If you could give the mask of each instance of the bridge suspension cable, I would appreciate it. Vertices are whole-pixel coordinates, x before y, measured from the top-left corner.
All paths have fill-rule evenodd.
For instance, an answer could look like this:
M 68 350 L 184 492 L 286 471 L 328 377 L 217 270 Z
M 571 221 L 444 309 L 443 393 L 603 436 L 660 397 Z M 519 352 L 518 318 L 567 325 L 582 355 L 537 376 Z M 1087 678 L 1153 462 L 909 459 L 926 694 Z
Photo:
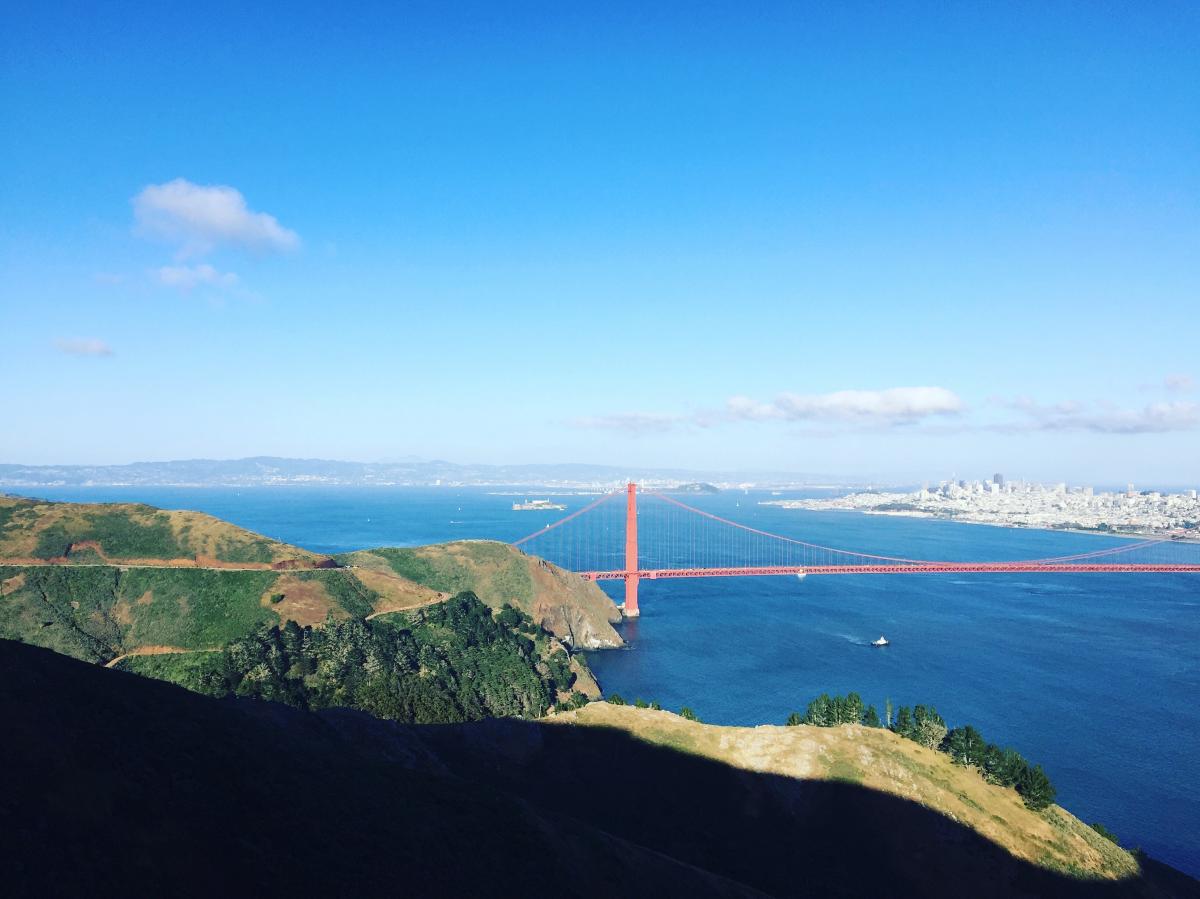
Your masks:
M 574 512 L 516 541 L 515 545 L 535 549 L 540 556 L 592 579 L 624 578 L 636 612 L 636 583 L 638 579 L 783 574 L 989 572 L 1200 572 L 1200 543 L 1162 538 L 1135 539 L 1082 552 L 1038 558 L 995 562 L 922 559 L 831 547 L 767 531 L 694 506 L 655 490 L 642 494 L 649 500 L 638 509 L 635 484 L 625 490 L 606 493 Z M 623 492 L 629 501 L 619 506 L 609 502 Z

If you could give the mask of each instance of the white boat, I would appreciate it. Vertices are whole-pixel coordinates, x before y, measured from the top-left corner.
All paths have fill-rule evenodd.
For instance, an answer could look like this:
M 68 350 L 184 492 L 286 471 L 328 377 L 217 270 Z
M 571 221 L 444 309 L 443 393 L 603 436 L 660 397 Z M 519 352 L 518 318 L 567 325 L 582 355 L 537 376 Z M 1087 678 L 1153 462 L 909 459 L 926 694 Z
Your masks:
M 875 647 L 883 647 L 889 645 L 889 642 L 885 637 L 881 635 L 877 640 L 871 642 L 871 645 Z

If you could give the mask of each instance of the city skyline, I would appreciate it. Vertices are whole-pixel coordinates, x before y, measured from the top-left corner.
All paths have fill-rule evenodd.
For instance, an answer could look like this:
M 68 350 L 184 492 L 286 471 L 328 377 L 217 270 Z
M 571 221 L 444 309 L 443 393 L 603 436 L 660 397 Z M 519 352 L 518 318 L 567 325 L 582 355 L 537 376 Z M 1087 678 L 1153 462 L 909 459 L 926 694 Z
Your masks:
M 2 41 L 5 191 L 0 192 L 1 370 L 12 427 L 0 439 L 0 462 L 36 465 L 269 455 L 368 460 L 408 456 L 496 464 L 575 462 L 650 467 L 817 472 L 889 483 L 916 483 L 945 472 L 1013 471 L 1031 480 L 1192 485 L 1200 452 L 1200 369 L 1196 364 L 1200 174 L 1194 111 L 1200 98 L 1199 12 L 1188 6 L 1022 10 L 769 6 L 751 14 L 735 6 L 586 9 L 547 5 L 504 14 L 481 3 L 449 10 L 370 5 L 332 29 L 318 5 L 297 4 L 283 28 L 272 11 L 203 3 L 182 16 L 150 5 L 120 20 L 82 4 L 16 13 Z

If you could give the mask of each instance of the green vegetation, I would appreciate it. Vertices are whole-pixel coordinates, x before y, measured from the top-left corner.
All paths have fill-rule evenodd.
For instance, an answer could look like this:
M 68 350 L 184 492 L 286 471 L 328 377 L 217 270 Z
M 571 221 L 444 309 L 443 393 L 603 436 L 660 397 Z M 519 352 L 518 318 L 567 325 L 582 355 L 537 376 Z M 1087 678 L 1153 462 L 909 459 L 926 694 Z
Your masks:
M 0 566 L 0 580 L 8 584 L 0 609 L 0 636 L 40 645 L 87 661 L 105 661 L 141 646 L 169 646 L 195 650 L 217 648 L 281 620 L 276 610 L 287 596 L 276 585 L 283 579 L 320 583 L 328 597 L 349 616 L 362 618 L 371 613 L 377 595 L 358 581 L 351 571 L 336 569 L 279 573 L 270 571 L 153 567 L 121 569 L 115 566 Z
M 70 550 L 70 561 L 97 563 L 107 560 L 153 560 L 164 561 L 202 556 L 228 563 L 261 565 L 284 559 L 316 560 L 315 554 L 263 537 L 202 513 L 160 510 L 140 503 L 85 504 L 43 501 L 0 496 L 0 558 L 60 558 Z
M 426 548 L 383 548 L 371 550 L 371 554 L 384 559 L 394 572 L 417 583 L 441 592 L 453 594 L 476 589 L 476 574 L 471 567 L 488 569 L 490 590 L 498 596 L 528 602 L 533 596 L 533 583 L 523 557 L 504 544 L 479 541 L 454 544 L 454 552 L 439 552 Z
M 203 692 L 202 685 L 214 673 L 220 671 L 223 664 L 220 652 L 196 651 L 148 655 L 132 655 L 121 660 L 114 667 L 121 670 L 173 683 L 197 692 Z
M 496 611 L 508 604 L 530 615 L 540 626 L 581 648 L 617 647 L 623 642 L 612 626 L 621 616 L 610 598 L 593 582 L 584 581 L 506 544 L 489 541 L 460 541 L 413 548 L 384 548 L 360 551 L 337 557 L 347 567 L 399 576 L 418 586 L 449 595 L 470 591 Z
M 911 708 L 901 705 L 890 729 L 899 735 L 922 745 L 948 754 L 955 764 L 975 769 L 990 783 L 1014 788 L 1029 809 L 1043 810 L 1053 802 L 1056 790 L 1040 765 L 1032 766 L 1015 750 L 986 742 L 978 730 L 969 724 L 949 730 L 946 723 L 933 707 L 917 705 Z M 864 707 L 859 694 L 852 692 L 845 697 L 822 694 L 810 702 L 804 716 L 792 711 L 786 722 L 789 727 L 804 724 L 823 727 L 857 724 L 877 728 L 882 726 L 874 706 Z M 886 700 L 887 716 L 891 717 L 891 699 Z
M 627 704 L 623 697 L 618 693 L 614 692 L 607 697 L 607 701 L 612 704 L 618 706 L 624 706 Z
M 694 722 L 699 722 L 700 720 L 692 708 L 688 706 L 685 706 L 680 709 L 680 715 L 683 719 Z
M 1100 822 L 1092 822 L 1089 826 L 1099 834 L 1119 846 L 1120 841 L 1116 834 Z
M 580 709 L 589 703 L 588 697 L 582 693 L 576 691 L 571 694 L 569 699 L 556 705 L 556 711 L 562 712 Z
M 0 637 L 32 643 L 87 661 L 104 661 L 117 655 L 124 628 L 114 615 L 114 608 L 119 598 L 120 573 L 116 568 L 17 567 L 0 565 L 0 581 L 6 585 L 5 595 L 0 602 Z
M 274 572 L 201 569 L 136 568 L 120 573 L 119 590 L 129 624 L 120 645 L 130 648 L 145 645 L 166 645 L 194 649 L 219 647 L 264 625 L 278 621 L 276 613 L 262 605 L 261 598 L 278 578 Z
M 98 542 L 107 555 L 116 558 L 172 559 L 188 555 L 172 529 L 169 516 L 150 507 L 141 505 L 126 509 L 85 513 L 69 527 L 58 521 L 40 532 L 33 556 L 40 558 L 51 558 L 65 555 L 71 544 L 88 541 Z
M 536 641 L 502 624 L 472 593 L 463 593 L 446 602 L 410 614 L 369 621 L 328 619 L 321 628 L 301 627 L 290 621 L 282 627 L 271 626 L 231 643 L 221 655 L 221 662 L 200 677 L 200 691 L 215 695 L 233 694 L 276 701 L 303 708 L 352 707 L 381 717 L 412 723 L 449 723 L 503 716 L 539 717 L 548 711 L 557 691 L 569 689 L 575 675 L 560 664 L 541 664 Z
M 794 713 L 788 718 L 788 724 L 806 724 L 825 727 L 861 722 L 864 710 L 861 698 L 857 693 L 852 692 L 845 697 L 831 697 L 823 693 L 811 702 L 802 718 Z

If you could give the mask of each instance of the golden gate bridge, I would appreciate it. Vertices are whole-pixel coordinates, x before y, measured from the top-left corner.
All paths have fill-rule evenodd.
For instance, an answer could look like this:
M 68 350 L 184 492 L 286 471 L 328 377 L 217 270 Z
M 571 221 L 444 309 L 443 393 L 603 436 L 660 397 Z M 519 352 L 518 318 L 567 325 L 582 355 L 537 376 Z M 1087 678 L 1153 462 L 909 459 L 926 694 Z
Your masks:
M 769 532 L 694 507 L 660 491 L 641 491 L 646 500 L 639 509 L 637 484 L 629 483 L 624 490 L 607 493 L 580 509 L 512 544 L 591 580 L 624 580 L 624 615 L 635 618 L 639 613 L 638 592 L 639 581 L 680 578 L 791 575 L 887 574 L 1094 573 L 1200 573 L 1200 543 L 1169 538 L 1131 538 L 1087 552 L 1043 558 L 1005 561 L 950 561 L 906 558 L 825 546 Z M 624 495 L 624 504 L 613 501 Z

